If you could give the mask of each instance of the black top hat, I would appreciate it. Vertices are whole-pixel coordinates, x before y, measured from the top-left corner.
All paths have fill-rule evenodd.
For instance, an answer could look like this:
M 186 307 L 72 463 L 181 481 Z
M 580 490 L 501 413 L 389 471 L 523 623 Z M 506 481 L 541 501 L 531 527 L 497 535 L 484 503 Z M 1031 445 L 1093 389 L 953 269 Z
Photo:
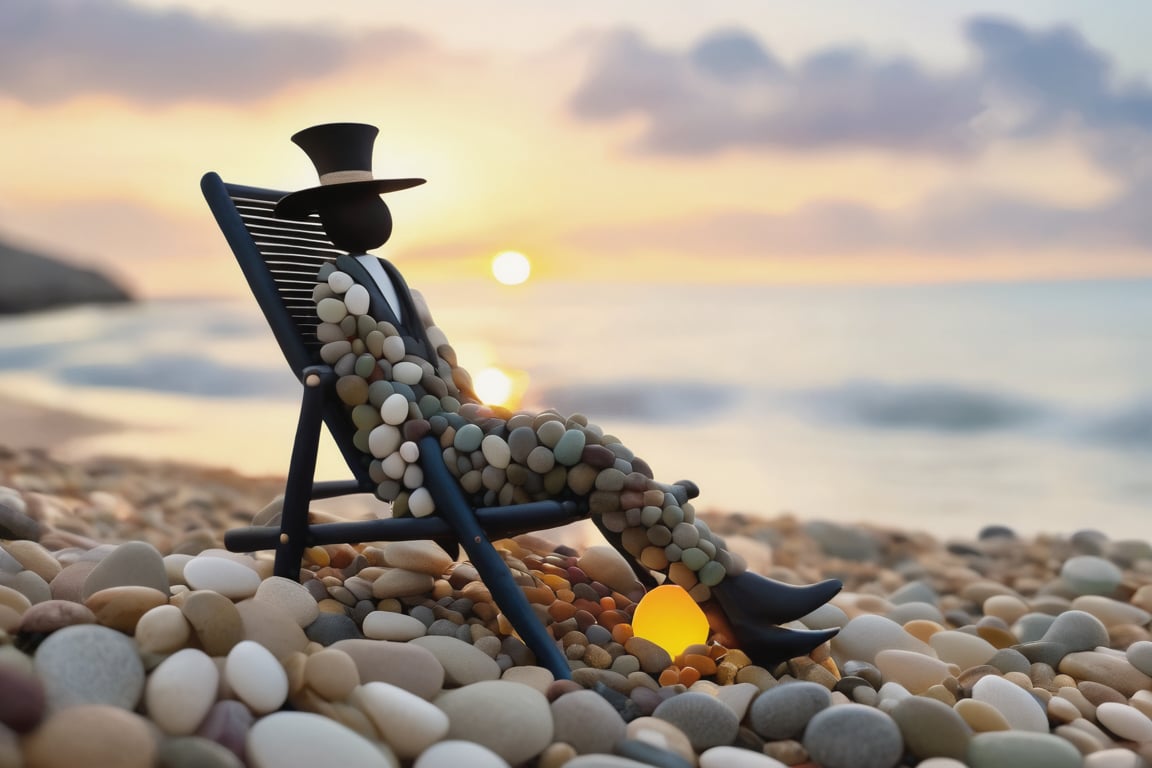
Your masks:
M 322 185 L 289 194 L 279 200 L 275 208 L 277 218 L 303 218 L 319 209 L 324 201 L 352 189 L 360 188 L 378 194 L 405 189 L 425 183 L 425 179 L 415 178 L 393 179 L 373 179 L 371 171 L 373 144 L 379 129 L 370 125 L 354 123 L 334 123 L 310 127 L 295 134 L 290 139 L 307 153 L 315 166 Z

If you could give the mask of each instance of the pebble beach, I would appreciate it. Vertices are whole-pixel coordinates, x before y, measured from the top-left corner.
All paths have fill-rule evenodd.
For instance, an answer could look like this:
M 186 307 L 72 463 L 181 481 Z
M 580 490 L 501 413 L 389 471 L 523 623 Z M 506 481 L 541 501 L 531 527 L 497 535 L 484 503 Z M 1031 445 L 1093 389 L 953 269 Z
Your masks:
M 374 542 L 309 549 L 298 582 L 272 576 L 271 553 L 230 553 L 223 549 L 224 530 L 274 518 L 281 479 L 245 477 L 227 470 L 119 459 L 59 460 L 43 448 L 0 448 L 0 768 L 76 766 L 355 766 L 599 768 L 777 768 L 1012 767 L 1137 768 L 1152 759 L 1152 545 L 1091 530 L 1025 537 L 1000 526 L 975 527 L 968 539 L 941 541 L 924 532 L 701 511 L 711 529 L 766 576 L 798 584 L 838 577 L 843 593 L 801 621 L 806 628 L 840 628 L 837 637 L 808 655 L 765 668 L 715 641 L 690 647 L 676 657 L 633 632 L 631 619 L 642 593 L 625 561 L 603 542 L 562 529 L 501 540 L 496 546 L 572 666 L 573 680 L 555 680 L 513 633 L 470 564 L 430 542 Z

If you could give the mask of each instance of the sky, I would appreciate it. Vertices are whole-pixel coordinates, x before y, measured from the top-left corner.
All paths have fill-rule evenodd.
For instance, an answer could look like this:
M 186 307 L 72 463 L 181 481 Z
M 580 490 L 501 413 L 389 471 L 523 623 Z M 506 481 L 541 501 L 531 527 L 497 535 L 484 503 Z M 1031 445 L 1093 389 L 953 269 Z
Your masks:
M 1100 278 L 1152 276 L 1152 48 L 1145 43 L 1152 7 L 1142 0 L 974 2 L 712 0 L 708 3 L 443 0 L 420 4 L 357 0 L 325 4 L 277 0 L 3 0 L 0 9 L 0 239 L 109 269 L 144 297 L 246 295 L 245 287 L 198 191 L 200 175 L 217 170 L 226 180 L 290 191 L 316 185 L 315 169 L 289 136 L 320 122 L 365 121 L 381 128 L 373 160 L 377 177 L 426 177 L 429 184 L 387 196 L 397 225 L 385 252 L 414 283 L 482 276 L 491 256 L 509 248 L 528 254 L 537 280 L 773 282 L 915 282 Z

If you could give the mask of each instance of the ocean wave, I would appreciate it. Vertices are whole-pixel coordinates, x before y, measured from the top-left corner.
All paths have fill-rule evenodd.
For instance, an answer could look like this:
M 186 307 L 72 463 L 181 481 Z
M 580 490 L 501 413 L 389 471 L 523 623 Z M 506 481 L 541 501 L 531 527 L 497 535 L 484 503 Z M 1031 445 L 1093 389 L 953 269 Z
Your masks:
M 1152 394 L 1143 398 L 1137 399 L 1110 411 L 1092 415 L 1085 419 L 1078 432 L 1086 439 L 1104 445 L 1142 451 L 1152 451 Z
M 792 399 L 817 419 L 881 429 L 904 430 L 926 430 L 956 433 L 973 433 L 1033 426 L 1054 416 L 1053 408 L 1037 401 L 994 391 L 971 388 L 945 383 L 892 383 L 874 380 L 850 380 L 838 385 L 793 393 Z
M 836 385 L 784 393 L 784 402 L 799 406 L 801 414 L 812 420 L 838 426 L 850 426 L 889 431 L 910 430 L 955 435 L 976 435 L 1000 432 L 1024 434 L 1037 438 L 1092 445 L 1101 448 L 1126 451 L 1152 451 L 1152 393 L 1111 407 L 1090 409 L 1057 404 L 1004 392 L 936 382 L 896 383 L 873 380 L 851 380 Z
M 58 366 L 52 372 L 53 377 L 63 383 L 89 387 L 141 389 L 156 392 L 215 398 L 248 398 L 265 397 L 284 398 L 300 390 L 290 374 L 283 366 L 276 369 L 227 365 L 203 356 L 169 354 L 148 356 L 125 362 L 91 363 Z

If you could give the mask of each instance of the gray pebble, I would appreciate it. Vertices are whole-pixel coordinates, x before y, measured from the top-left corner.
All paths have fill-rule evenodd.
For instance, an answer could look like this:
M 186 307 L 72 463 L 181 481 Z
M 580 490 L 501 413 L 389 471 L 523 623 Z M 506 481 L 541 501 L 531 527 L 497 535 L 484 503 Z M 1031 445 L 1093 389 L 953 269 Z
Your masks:
M 157 762 L 158 768 L 243 768 L 243 762 L 229 749 L 211 740 L 196 736 L 166 738 L 160 743 Z
M 1011 648 L 1004 648 L 996 652 L 992 657 L 988 659 L 987 664 L 995 667 L 1004 673 L 1013 672 L 1020 672 L 1026 674 L 1030 673 L 1032 662 L 1018 650 Z
M 751 704 L 748 714 L 749 725 L 761 736 L 769 740 L 792 739 L 800 736 L 811 719 L 819 712 L 830 706 L 832 701 L 830 692 L 819 683 L 799 681 L 780 684 L 761 693 Z
M 663 749 L 645 741 L 633 739 L 625 739 L 616 744 L 614 752 L 618 756 L 630 759 L 655 768 L 694 768 L 693 764 L 678 754 L 667 749 Z
M 929 584 L 923 581 L 917 580 L 908 582 L 888 595 L 888 601 L 896 605 L 913 602 L 926 603 L 936 606 L 938 599 L 938 594 Z
M 825 768 L 894 768 L 899 762 L 904 752 L 904 742 L 900 730 L 891 717 L 878 709 L 858 704 L 847 704 L 825 709 L 813 716 L 804 733 L 803 744 L 813 761 Z
M 1058 615 L 1043 636 L 1040 642 L 1051 642 L 1060 644 L 1066 647 L 1068 652 L 1092 650 L 1098 646 L 1109 646 L 1109 638 L 1107 629 L 1101 621 L 1089 613 L 1078 610 L 1070 610 Z
M 98 625 L 87 624 L 64 627 L 51 634 L 39 647 L 34 658 L 36 671 L 44 687 L 50 711 L 83 704 L 109 705 L 134 711 L 143 691 L 145 671 L 133 639 L 117 631 Z
M 739 729 L 739 722 L 734 712 L 716 697 L 702 693 L 686 692 L 668 699 L 659 705 L 653 713 L 654 717 L 668 721 L 683 731 L 696 751 L 701 752 L 711 747 L 731 744 L 736 737 Z
M 315 620 L 304 630 L 308 639 L 327 647 L 338 641 L 353 639 L 360 639 L 364 637 L 356 623 L 349 617 L 341 613 L 335 613 L 321 612 Z

